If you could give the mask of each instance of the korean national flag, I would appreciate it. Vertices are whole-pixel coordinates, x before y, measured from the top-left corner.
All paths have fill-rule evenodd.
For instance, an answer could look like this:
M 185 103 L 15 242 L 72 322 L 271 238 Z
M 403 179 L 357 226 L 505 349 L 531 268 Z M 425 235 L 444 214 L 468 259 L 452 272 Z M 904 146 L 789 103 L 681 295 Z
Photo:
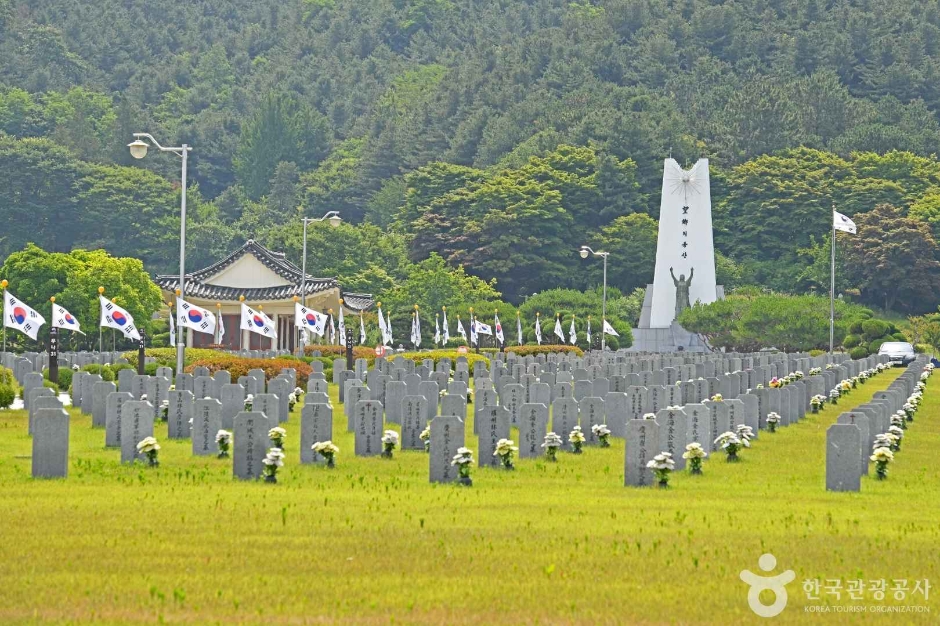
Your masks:
M 186 327 L 199 332 L 215 335 L 216 327 L 216 316 L 207 310 L 187 302 L 180 298 L 177 298 L 177 324 L 182 327 Z
M 833 229 L 852 234 L 857 234 L 857 227 L 853 220 L 846 216 L 834 210 L 833 215 Z
M 241 307 L 242 311 L 240 328 L 270 338 L 277 338 L 275 325 L 271 319 L 261 311 L 256 311 L 243 303 Z
M 119 306 L 105 298 L 99 295 L 101 310 L 100 326 L 117 329 L 123 333 L 126 338 L 138 341 L 141 339 L 140 335 L 134 324 L 134 319 L 128 312 Z
M 322 337 L 325 332 L 328 316 L 315 310 L 309 309 L 299 303 L 295 303 L 295 325 L 299 328 L 306 330 Z
M 77 319 L 72 315 L 63 307 L 54 303 L 52 307 L 53 317 L 52 327 L 78 332 L 84 334 L 80 329 L 80 325 Z
M 13 296 L 9 291 L 4 291 L 4 326 L 19 330 L 34 340 L 36 340 L 39 328 L 45 323 L 45 319 L 36 311 Z
M 491 336 L 493 335 L 493 331 L 491 326 L 481 322 L 475 320 L 476 328 L 476 333 L 480 335 L 486 335 Z

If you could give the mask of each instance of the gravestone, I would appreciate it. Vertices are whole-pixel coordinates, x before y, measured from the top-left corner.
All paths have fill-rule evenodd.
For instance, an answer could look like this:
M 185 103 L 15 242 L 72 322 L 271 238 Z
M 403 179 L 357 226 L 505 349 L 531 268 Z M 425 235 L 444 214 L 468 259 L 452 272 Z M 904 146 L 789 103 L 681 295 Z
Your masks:
M 556 398 L 552 405 L 552 430 L 562 438 L 563 443 L 561 449 L 567 451 L 572 451 L 572 446 L 568 440 L 568 436 L 579 422 L 579 409 L 577 401 L 570 397 Z
M 129 392 L 117 392 L 109 394 L 106 403 L 106 422 L 105 426 L 106 430 L 106 447 L 121 447 L 121 416 L 122 408 L 125 403 L 133 400 L 133 395 Z
M 501 464 L 499 459 L 494 453 L 499 439 L 508 439 L 510 435 L 510 416 L 505 407 L 494 405 L 486 405 L 476 412 L 475 419 L 479 421 L 478 467 L 497 467 Z
M 549 415 L 547 405 L 539 403 L 526 403 L 521 408 L 519 420 L 519 430 L 520 434 L 519 451 L 520 458 L 538 458 L 542 453 L 541 445 L 546 435 Z
M 476 415 L 479 410 L 486 406 L 494 406 L 498 404 L 498 395 L 494 389 L 478 389 L 474 398 L 474 421 L 473 426 L 474 434 L 478 434 L 479 424 Z
M 210 376 L 211 373 L 208 367 L 202 366 L 198 366 L 193 369 L 192 373 L 194 377 L 205 376 Z M 263 370 L 252 370 L 252 372 L 261 372 L 263 377 Z M 248 373 L 251 375 L 251 372 Z
M 402 401 L 406 395 L 407 389 L 407 383 L 399 381 L 390 381 L 386 384 L 385 393 L 385 401 L 386 419 L 389 423 L 402 424 L 401 410 L 402 412 Z
M 511 425 L 518 425 L 518 415 L 525 398 L 525 389 L 521 384 L 515 383 L 504 385 L 500 398 L 500 404 L 508 409 L 510 415 Z
M 289 397 L 294 388 L 291 384 L 290 380 L 286 378 L 277 377 L 268 382 L 268 393 L 277 396 L 277 420 L 278 424 L 288 421 L 290 409 L 290 401 Z
M 305 404 L 301 411 L 300 463 L 319 463 L 323 464 L 327 462 L 326 458 L 312 450 L 312 446 L 318 442 L 332 441 L 333 408 L 330 404 L 318 403 L 316 404 Z
M 688 443 L 699 443 L 706 452 L 711 450 L 713 440 L 718 436 L 712 432 L 710 424 L 710 413 L 704 404 L 696 403 L 684 405 L 683 410 L 688 418 Z
M 319 393 L 328 394 L 328 382 L 324 379 L 316 379 L 311 376 L 308 380 L 306 389 L 307 393 Z
M 370 391 L 368 388 L 359 386 L 350 386 L 347 391 L 347 397 L 344 406 L 344 412 L 347 419 L 347 432 L 353 432 L 355 428 L 354 411 L 356 405 L 361 401 L 370 400 Z
M 579 402 L 593 393 L 593 382 L 589 380 L 575 380 L 573 396 Z
M 262 461 L 266 457 L 270 441 L 268 434 L 271 427 L 275 426 L 277 422 L 256 411 L 248 412 L 242 411 L 234 418 L 233 447 L 233 474 L 235 478 L 245 480 L 253 480 L 262 477 L 264 465 Z
M 682 409 L 662 409 L 657 414 L 656 421 L 659 425 L 660 440 L 658 452 L 667 452 L 672 453 L 676 471 L 681 471 L 685 468 L 686 460 L 682 456 L 688 443 L 688 434 L 689 430 L 688 417 Z
M 461 418 L 461 419 L 465 418 L 467 412 L 466 395 L 458 395 L 448 394 L 443 396 L 441 403 L 440 415 L 453 415 Z
M 430 424 L 429 480 L 433 483 L 444 483 L 457 481 L 458 469 L 450 463 L 460 447 L 464 447 L 465 430 L 463 421 L 455 416 L 440 415 L 434 418 Z
M 234 426 L 234 419 L 237 414 L 245 411 L 246 388 L 239 384 L 231 384 L 222 386 L 221 395 L 221 428 L 231 431 Z M 197 401 L 202 398 L 196 398 Z
M 625 448 L 625 461 L 624 466 L 625 486 L 650 486 L 653 481 L 653 473 L 646 465 L 656 455 L 660 453 L 660 429 L 656 420 L 630 420 L 627 425 Z
M 193 400 L 193 423 L 190 430 L 192 441 L 192 454 L 196 456 L 215 455 L 219 452 L 216 437 L 219 430 L 223 429 L 223 405 L 213 397 Z M 234 423 L 234 416 L 231 421 Z M 234 430 L 230 428 L 225 430 Z
M 356 456 L 373 456 L 381 454 L 383 447 L 381 440 L 383 435 L 383 403 L 373 400 L 361 400 L 354 406 L 355 451 Z
M 31 390 L 32 397 L 29 413 L 29 434 L 32 435 L 37 412 L 41 409 L 57 409 L 64 408 L 62 403 L 57 396 L 53 394 L 52 390 L 47 388 Z M 44 391 L 49 393 L 42 393 Z
M 621 438 L 625 436 L 626 432 L 626 422 L 631 418 L 628 405 L 629 399 L 627 393 L 612 392 L 608 392 L 604 398 L 605 404 L 606 423 L 611 432 L 611 436 Z
M 834 424 L 827 429 L 826 444 L 826 491 L 859 491 L 861 474 L 859 460 L 862 453 L 861 446 L 861 433 L 857 425 L 851 424 Z
M 258 412 L 262 413 L 268 418 L 272 425 L 271 427 L 277 426 L 281 421 L 279 417 L 280 407 L 280 402 L 275 394 L 257 394 L 253 399 L 252 408 L 252 412 Z
M 169 400 L 168 416 L 168 438 L 173 439 L 185 439 L 191 436 L 191 421 L 193 418 L 193 407 L 194 397 L 192 392 L 188 391 L 169 390 Z
M 419 438 L 421 433 L 428 425 L 428 401 L 424 396 L 416 395 L 417 396 L 405 395 L 400 404 L 401 434 L 401 450 L 424 450 L 424 441 Z
M 871 431 L 868 416 L 861 412 L 857 411 L 841 414 L 837 419 L 837 424 L 851 424 L 857 426 L 860 432 L 860 474 L 865 475 L 869 475 L 869 455 L 873 449 L 874 435 Z
M 82 400 L 80 409 L 83 414 L 89 415 L 93 413 L 94 401 L 93 389 L 95 384 L 102 382 L 102 376 L 95 374 L 91 374 L 82 379 L 83 388 L 82 391 Z
M 195 378 L 194 377 L 193 390 L 194 398 L 199 399 L 214 397 L 214 392 L 215 390 L 213 380 L 210 376 L 200 376 Z
M 109 394 L 116 392 L 116 387 L 114 383 L 102 381 L 96 383 L 92 389 L 92 397 L 93 401 L 92 412 L 92 427 L 106 427 L 106 408 L 107 398 Z
M 131 392 L 133 384 L 133 379 L 135 375 L 135 371 L 132 369 L 122 369 L 117 374 L 118 391 L 125 392 Z
M 138 455 L 136 447 L 138 443 L 147 437 L 152 437 L 154 433 L 154 408 L 148 401 L 128 401 L 123 404 L 121 410 L 121 428 L 120 439 L 122 463 L 131 463 L 137 460 L 146 461 L 145 455 Z
M 606 424 L 606 417 L 604 399 L 593 397 L 586 397 L 579 402 L 580 419 L 580 423 L 585 439 L 585 444 L 590 445 L 595 445 L 599 443 L 599 440 L 592 430 L 592 425 L 597 425 Z
M 427 407 L 428 411 L 428 422 L 438 414 L 438 410 L 440 395 L 440 389 L 437 383 L 432 380 L 429 380 L 420 382 L 418 395 L 422 395 L 427 399 L 428 403 Z
M 702 403 L 706 408 L 708 415 L 709 430 L 713 437 L 708 446 L 703 444 L 703 446 L 708 452 L 712 453 L 719 450 L 719 445 L 713 440 L 722 434 L 730 430 L 730 420 L 728 407 L 724 401 L 718 402 L 714 402 L 709 400 Z
M 84 384 L 83 379 L 90 375 L 87 372 L 79 371 L 73 374 L 71 389 L 72 401 L 72 407 L 81 407 L 81 394 Z
M 69 414 L 63 408 L 43 408 L 36 411 L 32 442 L 32 461 L 31 472 L 33 478 L 66 478 L 68 471 L 69 430 Z
M 29 372 L 23 375 L 22 392 L 22 398 L 24 402 L 24 409 L 30 409 L 28 393 L 33 389 L 43 388 L 44 383 L 43 374 L 36 372 Z

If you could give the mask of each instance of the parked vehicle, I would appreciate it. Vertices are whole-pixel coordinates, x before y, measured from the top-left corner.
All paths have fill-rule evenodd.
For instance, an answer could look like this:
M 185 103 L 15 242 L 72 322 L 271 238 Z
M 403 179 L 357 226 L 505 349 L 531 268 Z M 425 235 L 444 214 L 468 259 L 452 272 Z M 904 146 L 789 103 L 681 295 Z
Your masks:
M 886 342 L 881 344 L 878 354 L 888 356 L 892 364 L 897 364 L 905 366 L 911 363 L 917 357 L 912 344 L 905 342 Z

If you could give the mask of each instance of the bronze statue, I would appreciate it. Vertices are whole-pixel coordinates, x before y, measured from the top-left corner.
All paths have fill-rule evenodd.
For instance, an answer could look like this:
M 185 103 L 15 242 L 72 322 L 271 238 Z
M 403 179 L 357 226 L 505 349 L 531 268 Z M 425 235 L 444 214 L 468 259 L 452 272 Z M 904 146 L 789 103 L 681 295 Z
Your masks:
M 694 273 L 694 268 L 691 268 L 687 281 L 684 274 L 681 274 L 677 280 L 672 267 L 670 267 L 670 273 L 675 285 L 676 291 L 675 318 L 678 318 L 681 312 L 686 309 L 691 307 L 690 300 L 690 286 Z

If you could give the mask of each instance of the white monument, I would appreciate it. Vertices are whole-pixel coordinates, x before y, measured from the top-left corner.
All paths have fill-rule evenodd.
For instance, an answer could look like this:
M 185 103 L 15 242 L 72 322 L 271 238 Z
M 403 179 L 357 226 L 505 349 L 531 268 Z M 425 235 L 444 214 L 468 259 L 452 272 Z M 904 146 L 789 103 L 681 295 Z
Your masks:
M 645 352 L 704 351 L 707 347 L 701 337 L 685 330 L 675 321 L 679 312 L 697 302 L 710 303 L 723 297 L 723 288 L 716 283 L 708 159 L 701 159 L 689 170 L 684 170 L 672 158 L 665 160 L 654 281 L 652 285 L 648 285 L 638 328 L 633 330 L 634 340 L 632 350 Z

